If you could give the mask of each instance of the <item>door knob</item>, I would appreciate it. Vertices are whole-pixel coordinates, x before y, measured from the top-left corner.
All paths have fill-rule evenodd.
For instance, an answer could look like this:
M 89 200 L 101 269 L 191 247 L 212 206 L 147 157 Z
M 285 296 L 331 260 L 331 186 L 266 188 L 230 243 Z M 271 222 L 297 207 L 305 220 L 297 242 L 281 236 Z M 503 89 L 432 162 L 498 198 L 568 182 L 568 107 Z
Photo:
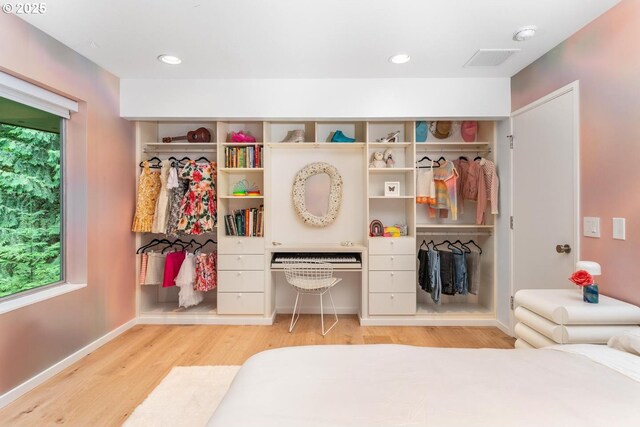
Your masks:
M 563 253 L 567 254 L 571 252 L 571 248 L 569 244 L 566 244 L 562 245 L 557 245 L 556 248 L 556 252 L 559 253 Z

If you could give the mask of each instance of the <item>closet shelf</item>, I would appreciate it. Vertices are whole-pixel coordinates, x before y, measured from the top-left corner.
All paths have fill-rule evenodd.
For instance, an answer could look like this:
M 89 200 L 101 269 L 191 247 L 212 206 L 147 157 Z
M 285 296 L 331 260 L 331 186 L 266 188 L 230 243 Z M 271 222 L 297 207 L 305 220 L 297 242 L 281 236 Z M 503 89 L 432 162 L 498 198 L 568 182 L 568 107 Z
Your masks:
M 416 228 L 421 229 L 493 229 L 495 225 L 486 225 L 464 224 L 416 224 Z
M 179 153 L 188 152 L 198 152 L 215 151 L 217 147 L 217 143 L 179 143 L 173 142 L 169 143 L 155 142 L 149 142 L 144 144 L 144 148 L 143 149 L 145 153 L 150 152 L 175 152 Z
M 389 200 L 398 199 L 412 199 L 416 196 L 369 196 L 369 199 L 391 199 Z
M 263 142 L 223 142 L 218 144 L 221 146 L 239 147 L 256 146 L 260 146 L 264 144 Z
M 392 148 L 396 147 L 403 148 L 411 146 L 412 142 L 400 142 L 396 143 L 390 142 L 369 142 L 367 143 L 370 148 Z
M 403 173 L 410 172 L 414 170 L 414 168 L 399 167 L 397 168 L 368 168 L 369 172 L 373 173 L 388 174 L 399 173 Z
M 360 149 L 365 147 L 365 143 L 360 142 L 348 143 L 314 142 L 291 143 L 287 142 L 273 142 L 266 145 L 271 148 L 279 148 L 302 149 L 320 149 L 318 148 L 327 149 Z
M 221 172 L 233 173 L 234 172 L 244 172 L 242 173 L 251 172 L 260 172 L 264 171 L 264 168 L 219 168 L 218 171 Z
M 226 195 L 224 196 L 219 196 L 220 199 L 245 199 L 243 200 L 252 199 L 264 199 L 264 196 L 260 195 L 261 196 L 230 196 Z

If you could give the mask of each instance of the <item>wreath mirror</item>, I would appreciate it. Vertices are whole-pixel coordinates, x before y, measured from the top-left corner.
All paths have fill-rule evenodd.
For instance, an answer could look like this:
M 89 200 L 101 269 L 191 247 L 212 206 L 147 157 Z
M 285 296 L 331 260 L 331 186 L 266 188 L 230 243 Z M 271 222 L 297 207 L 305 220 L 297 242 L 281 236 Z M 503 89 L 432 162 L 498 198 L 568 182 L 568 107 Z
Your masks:
M 294 182 L 292 196 L 295 209 L 299 217 L 307 224 L 319 227 L 324 227 L 332 223 L 336 218 L 341 205 L 343 183 L 342 178 L 337 169 L 328 163 L 316 162 L 305 166 L 297 173 Z

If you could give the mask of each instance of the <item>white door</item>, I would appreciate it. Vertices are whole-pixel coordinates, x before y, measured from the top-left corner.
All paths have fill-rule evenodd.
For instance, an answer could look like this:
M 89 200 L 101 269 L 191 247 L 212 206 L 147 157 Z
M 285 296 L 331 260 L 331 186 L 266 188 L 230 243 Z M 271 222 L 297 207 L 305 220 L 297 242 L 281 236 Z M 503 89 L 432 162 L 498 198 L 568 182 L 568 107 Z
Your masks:
M 578 223 L 579 189 L 578 158 L 579 136 L 578 83 L 574 82 L 515 112 L 512 117 L 513 148 L 512 153 L 512 212 L 513 220 L 512 243 L 512 296 L 520 289 L 553 288 L 569 288 L 573 286 L 567 279 L 574 270 L 579 250 Z

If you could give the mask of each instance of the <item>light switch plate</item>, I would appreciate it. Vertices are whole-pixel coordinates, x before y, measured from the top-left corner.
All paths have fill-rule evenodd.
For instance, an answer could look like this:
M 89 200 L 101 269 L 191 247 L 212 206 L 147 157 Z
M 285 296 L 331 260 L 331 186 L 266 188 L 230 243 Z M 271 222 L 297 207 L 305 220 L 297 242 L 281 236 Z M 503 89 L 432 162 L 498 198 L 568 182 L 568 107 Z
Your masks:
M 613 238 L 616 239 L 621 240 L 625 240 L 626 236 L 626 231 L 625 218 L 613 218 Z
M 600 217 L 584 217 L 583 224 L 583 235 L 587 237 L 600 238 Z

